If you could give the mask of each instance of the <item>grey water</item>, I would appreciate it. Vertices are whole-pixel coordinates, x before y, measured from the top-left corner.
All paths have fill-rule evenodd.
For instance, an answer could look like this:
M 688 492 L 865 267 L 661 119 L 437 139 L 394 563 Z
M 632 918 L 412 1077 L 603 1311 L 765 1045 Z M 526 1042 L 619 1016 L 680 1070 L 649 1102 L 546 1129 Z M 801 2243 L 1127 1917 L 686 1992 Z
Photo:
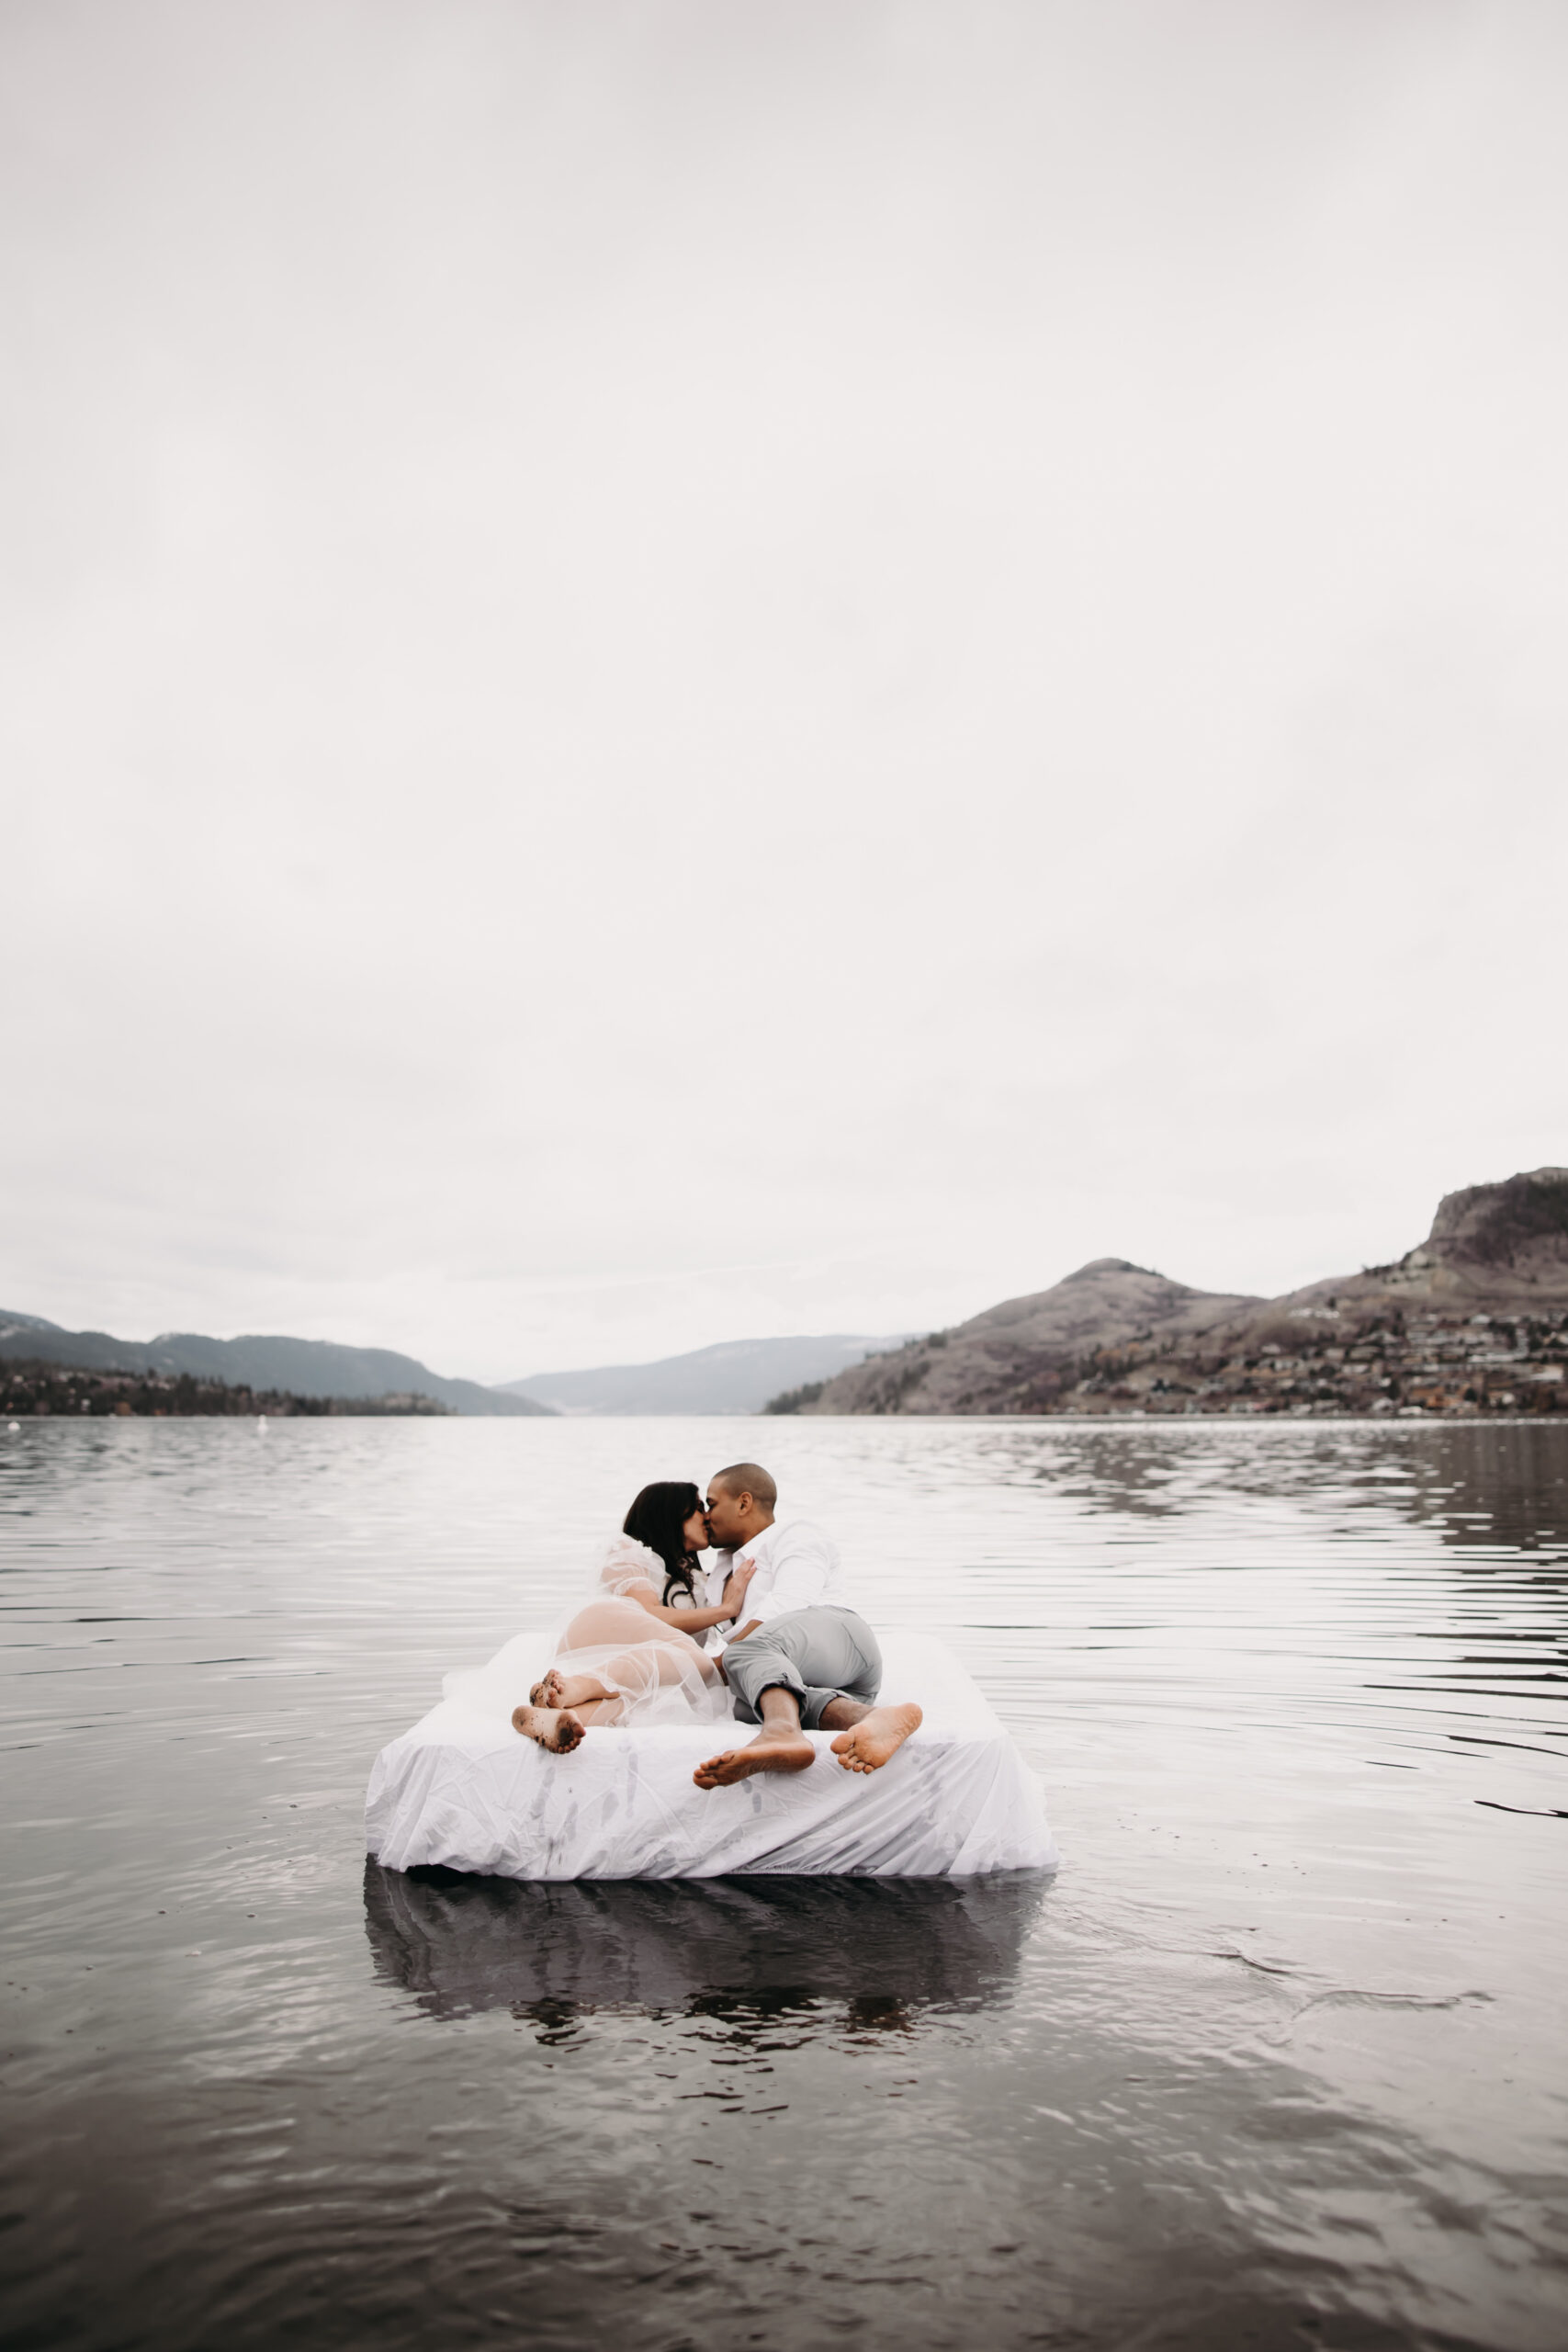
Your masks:
M 787 1421 L 33 1422 L 0 1434 L 0 1600 L 5 1607 L 1 2265 L 6 2343 L 51 2349 L 615 2345 L 620 2352 L 860 2346 L 1487 2347 L 1557 2352 L 1567 2343 L 1568 1426 Z M 1055 1878 L 519 1885 L 367 1865 L 360 1807 L 373 1755 L 437 1697 L 441 1677 L 559 1607 L 646 1477 L 690 1476 L 761 1450 L 795 1511 L 833 1529 L 872 1619 L 942 1626 L 1042 1777 L 1064 1859 Z

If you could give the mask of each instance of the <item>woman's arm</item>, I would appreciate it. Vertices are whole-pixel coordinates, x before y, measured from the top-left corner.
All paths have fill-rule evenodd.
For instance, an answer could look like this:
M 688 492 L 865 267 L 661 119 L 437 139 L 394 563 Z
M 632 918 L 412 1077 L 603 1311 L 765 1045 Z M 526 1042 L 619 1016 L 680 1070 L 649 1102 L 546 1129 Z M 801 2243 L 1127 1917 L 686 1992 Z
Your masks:
M 750 1563 L 745 1567 L 733 1571 L 727 1584 L 724 1602 L 716 1608 L 677 1610 L 664 1605 L 655 1597 L 652 1585 L 638 1583 L 626 1588 L 625 1597 L 634 1600 L 654 1618 L 694 1635 L 736 1618 L 755 1569 Z

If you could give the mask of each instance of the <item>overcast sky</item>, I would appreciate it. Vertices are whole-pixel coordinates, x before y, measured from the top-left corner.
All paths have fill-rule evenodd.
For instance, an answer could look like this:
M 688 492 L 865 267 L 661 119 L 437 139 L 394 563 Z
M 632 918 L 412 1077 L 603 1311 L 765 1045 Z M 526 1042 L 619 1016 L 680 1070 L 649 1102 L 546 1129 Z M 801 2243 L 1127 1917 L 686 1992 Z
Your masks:
M 475 1377 L 654 1356 L 749 1333 L 941 1326 L 1113 1252 L 1206 1287 L 1272 1291 L 1411 1247 L 1443 1191 L 1567 1157 L 1568 324 L 1567 10 L 1438 0 L 1176 5 L 549 0 L 6 0 L 0 10 L 0 575 L 5 1185 L 0 1305 L 124 1332 L 277 1330 L 397 1346 Z

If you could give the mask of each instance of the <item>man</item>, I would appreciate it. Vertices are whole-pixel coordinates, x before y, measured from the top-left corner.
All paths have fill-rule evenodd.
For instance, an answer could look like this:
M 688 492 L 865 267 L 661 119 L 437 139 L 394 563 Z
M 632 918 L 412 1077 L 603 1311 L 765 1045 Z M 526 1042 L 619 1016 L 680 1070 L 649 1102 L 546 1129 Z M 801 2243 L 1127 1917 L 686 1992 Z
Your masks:
M 718 1557 L 705 1582 L 708 1602 L 716 1606 L 735 1566 L 755 1566 L 739 1628 L 714 1627 L 707 1637 L 732 1695 L 735 1718 L 761 1726 L 753 1741 L 709 1758 L 693 1775 L 697 1786 L 709 1789 L 731 1784 L 760 1771 L 801 1771 L 815 1762 L 816 1750 L 804 1730 L 822 1728 L 840 1732 L 831 1747 L 845 1769 L 866 1773 L 885 1765 L 922 1720 L 917 1704 L 876 1705 L 883 1666 L 873 1629 L 845 1603 L 837 1549 L 819 1528 L 807 1521 L 775 1524 L 776 1484 L 760 1464 L 741 1462 L 714 1475 L 706 1491 L 704 1519 Z

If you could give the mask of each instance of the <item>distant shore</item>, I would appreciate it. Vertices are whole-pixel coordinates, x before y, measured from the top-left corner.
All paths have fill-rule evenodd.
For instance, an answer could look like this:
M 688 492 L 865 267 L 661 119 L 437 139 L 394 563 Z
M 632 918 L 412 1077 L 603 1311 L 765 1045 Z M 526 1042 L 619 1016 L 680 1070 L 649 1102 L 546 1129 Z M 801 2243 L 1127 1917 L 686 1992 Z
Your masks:
M 141 1418 L 447 1417 L 449 1408 L 434 1398 L 409 1392 L 373 1398 L 319 1397 L 182 1374 L 134 1374 L 88 1371 L 23 1360 L 0 1366 L 0 1416 L 44 1418 Z

